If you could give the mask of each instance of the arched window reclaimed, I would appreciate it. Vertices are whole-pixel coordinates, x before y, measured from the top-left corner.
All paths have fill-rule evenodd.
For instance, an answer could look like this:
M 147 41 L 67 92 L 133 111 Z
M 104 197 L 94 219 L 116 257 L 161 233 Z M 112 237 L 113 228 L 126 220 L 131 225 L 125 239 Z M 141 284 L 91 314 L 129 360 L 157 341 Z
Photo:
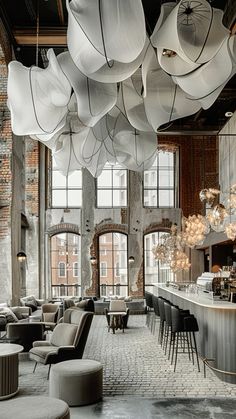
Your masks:
M 116 232 L 109 232 L 99 236 L 99 274 L 100 296 L 103 297 L 109 297 L 112 295 L 128 296 L 128 280 L 127 257 L 127 236 L 124 234 Z
M 80 237 L 79 235 L 67 232 L 54 235 L 51 238 L 51 294 L 53 298 L 64 296 L 81 296 L 81 260 L 80 253 L 81 255 Z

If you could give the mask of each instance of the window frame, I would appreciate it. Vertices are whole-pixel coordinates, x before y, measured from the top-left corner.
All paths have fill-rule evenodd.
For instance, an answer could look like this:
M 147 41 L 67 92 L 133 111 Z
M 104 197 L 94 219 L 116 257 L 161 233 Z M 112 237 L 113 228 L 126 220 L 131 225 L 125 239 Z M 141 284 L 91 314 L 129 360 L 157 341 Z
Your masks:
M 106 187 L 104 186 L 100 187 L 98 186 L 99 180 L 98 182 L 99 176 L 96 179 L 96 208 L 100 209 L 105 208 L 127 208 L 129 204 L 128 201 L 128 195 L 129 175 L 129 171 L 119 165 L 119 166 L 106 164 L 103 169 L 103 171 L 111 171 L 111 187 Z M 98 205 L 98 191 L 111 191 L 111 205 Z M 126 186 L 122 186 L 118 187 L 119 186 L 114 186 L 114 172 L 121 170 L 125 172 L 126 174 Z M 126 204 L 124 205 L 114 205 L 114 191 L 121 191 L 119 192 L 125 191 L 126 195 Z
M 64 208 L 73 209 L 81 209 L 83 206 L 82 198 L 83 184 L 83 169 L 78 169 L 74 172 L 81 172 L 81 186 L 71 187 L 68 186 L 68 179 L 69 173 L 67 176 L 63 176 L 66 178 L 65 182 L 65 186 L 61 187 L 54 187 L 53 184 L 53 172 L 59 172 L 60 174 L 60 170 L 53 168 L 53 158 L 52 154 L 49 150 L 48 153 L 48 166 L 47 193 L 47 203 L 48 203 L 47 207 L 53 209 L 66 209 Z M 64 191 L 65 195 L 65 201 L 66 199 L 65 205 L 54 205 L 53 202 L 53 191 Z M 73 190 L 76 194 L 80 192 L 81 198 L 81 205 L 69 205 L 69 195 Z
M 149 169 L 143 172 L 142 187 L 142 196 L 143 208 L 159 208 L 163 209 L 168 208 L 177 208 L 178 206 L 179 171 L 179 170 L 179 148 L 176 148 L 176 150 L 172 152 L 168 152 L 173 154 L 173 166 L 166 166 L 167 171 L 170 172 L 169 168 L 173 168 L 173 187 L 159 187 L 159 175 L 161 171 L 160 167 L 158 164 L 158 159 L 157 164 L 154 168 L 153 166 Z M 160 198 L 160 191 L 173 191 L 173 206 L 159 206 Z M 145 204 L 145 191 L 155 191 L 156 195 L 156 205 L 149 205 Z M 145 178 L 148 172 L 154 172 L 155 170 L 156 177 L 155 175 L 156 181 L 156 186 L 145 186 Z M 164 154 L 168 151 L 161 151 L 161 150 L 157 152 L 157 159 L 159 154 L 162 153 Z M 162 166 L 161 167 L 166 167 L 164 166 Z

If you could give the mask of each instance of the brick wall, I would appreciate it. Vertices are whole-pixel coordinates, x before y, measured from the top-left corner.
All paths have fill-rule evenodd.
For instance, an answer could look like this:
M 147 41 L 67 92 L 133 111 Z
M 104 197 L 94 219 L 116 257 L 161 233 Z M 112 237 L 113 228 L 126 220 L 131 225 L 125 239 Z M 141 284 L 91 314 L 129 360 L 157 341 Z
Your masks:
M 27 138 L 25 142 L 25 207 L 27 215 L 32 216 L 38 216 L 39 208 L 39 144 L 37 141 Z
M 204 213 L 204 206 L 199 197 L 200 190 L 204 188 L 214 188 L 218 187 L 218 139 L 214 136 L 189 136 L 173 137 L 163 136 L 158 139 L 158 144 L 176 144 L 179 148 L 179 159 L 180 169 L 179 173 L 180 185 L 180 194 L 179 205 L 186 217 L 195 213 Z
M 10 221 L 11 199 L 11 187 L 12 181 L 11 164 L 12 142 L 12 135 L 10 121 L 10 114 L 6 104 L 7 98 L 6 90 L 7 88 L 7 68 L 2 49 L 0 47 L 0 239 L 8 236 L 10 232 Z

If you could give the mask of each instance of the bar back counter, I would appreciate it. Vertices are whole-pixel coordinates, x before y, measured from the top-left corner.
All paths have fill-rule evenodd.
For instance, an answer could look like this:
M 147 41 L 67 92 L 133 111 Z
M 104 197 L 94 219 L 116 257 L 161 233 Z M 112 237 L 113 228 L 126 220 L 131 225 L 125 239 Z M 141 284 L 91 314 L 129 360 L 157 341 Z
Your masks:
M 185 291 L 163 285 L 154 286 L 153 293 L 156 295 L 162 296 L 183 309 L 189 309 L 191 313 L 195 315 L 197 319 L 199 327 L 199 332 L 197 338 L 197 344 L 199 353 L 207 366 L 212 368 L 216 375 L 222 380 L 227 382 L 236 384 L 236 304 L 226 301 L 212 301 L 203 296 L 195 294 L 189 294 Z

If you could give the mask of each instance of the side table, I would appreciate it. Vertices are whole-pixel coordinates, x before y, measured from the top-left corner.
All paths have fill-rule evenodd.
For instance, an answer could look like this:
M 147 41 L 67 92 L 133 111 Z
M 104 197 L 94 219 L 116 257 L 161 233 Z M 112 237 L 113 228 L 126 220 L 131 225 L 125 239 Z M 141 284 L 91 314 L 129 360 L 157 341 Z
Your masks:
M 17 344 L 5 343 L 0 343 L 0 378 L 1 376 L 0 385 L 0 400 L 6 399 L 11 397 L 15 395 L 18 391 L 18 365 L 19 363 L 18 358 L 18 354 L 24 350 L 23 346 Z

